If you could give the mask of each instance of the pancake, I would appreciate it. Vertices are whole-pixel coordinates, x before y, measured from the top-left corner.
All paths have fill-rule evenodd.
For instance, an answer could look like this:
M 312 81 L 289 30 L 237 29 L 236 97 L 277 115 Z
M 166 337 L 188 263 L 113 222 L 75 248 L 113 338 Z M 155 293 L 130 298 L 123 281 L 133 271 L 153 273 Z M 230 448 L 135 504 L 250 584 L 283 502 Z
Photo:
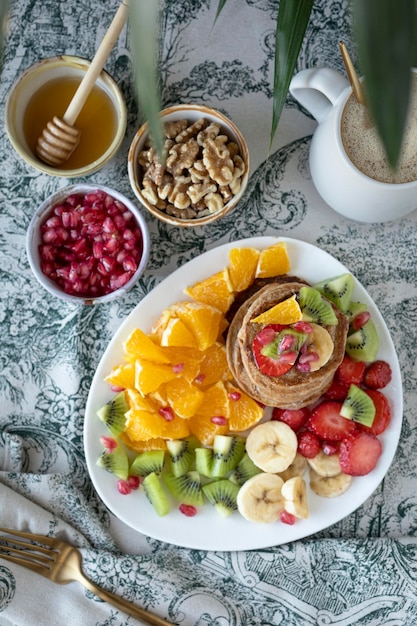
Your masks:
M 333 341 L 334 349 L 328 362 L 315 372 L 302 373 L 294 366 L 287 373 L 277 377 L 266 376 L 256 365 L 252 350 L 252 340 L 261 327 L 250 323 L 250 320 L 282 301 L 297 293 L 306 283 L 295 277 L 286 277 L 286 282 L 272 283 L 262 287 L 254 293 L 238 308 L 229 326 L 226 343 L 227 356 L 229 367 L 236 381 L 244 391 L 266 406 L 295 409 L 304 407 L 317 401 L 331 385 L 334 375 L 344 356 L 346 340 L 349 325 L 346 316 L 336 307 L 332 305 L 338 321 L 337 325 L 325 326 Z

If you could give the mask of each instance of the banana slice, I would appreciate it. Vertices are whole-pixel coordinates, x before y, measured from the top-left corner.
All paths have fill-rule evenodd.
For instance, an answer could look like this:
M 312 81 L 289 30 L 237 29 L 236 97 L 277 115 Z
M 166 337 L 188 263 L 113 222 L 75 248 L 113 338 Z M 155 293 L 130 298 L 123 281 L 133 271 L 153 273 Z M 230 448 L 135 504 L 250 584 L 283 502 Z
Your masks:
M 240 489 L 237 496 L 237 503 L 238 509 L 242 516 L 252 522 L 271 523 L 277 521 L 281 512 L 284 508 L 284 499 L 281 492 L 282 487 L 284 483 L 278 475 L 269 473 L 261 473 L 254 476 L 244 483 Z
M 254 464 L 265 472 L 276 473 L 282 472 L 288 468 L 294 460 L 297 450 L 297 438 L 294 432 L 286 423 L 277 421 L 270 421 L 260 424 L 251 430 L 247 438 L 246 443 L 246 450 L 248 455 Z
M 307 459 L 298 452 L 297 452 L 294 460 L 287 469 L 279 473 L 284 482 L 285 482 L 291 478 L 298 476 L 303 476 L 307 467 Z
M 335 476 L 331 476 L 325 477 L 318 474 L 312 469 L 310 467 L 310 486 L 313 492 L 320 496 L 329 498 L 338 496 L 344 493 L 350 486 L 352 481 L 352 477 L 343 473 L 340 473 Z
M 325 477 L 330 477 L 338 475 L 341 471 L 338 454 L 328 455 L 321 451 L 313 458 L 307 460 L 310 467 L 319 475 Z
M 309 515 L 309 511 L 307 499 L 306 483 L 302 477 L 296 476 L 286 481 L 283 485 L 281 491 L 282 495 L 284 498 L 284 507 L 286 511 L 301 519 L 306 519 Z
M 333 340 L 327 330 L 321 326 L 315 323 L 310 323 L 313 329 L 312 333 L 308 334 L 306 342 L 307 342 L 307 352 L 314 352 L 319 356 L 318 360 L 309 362 L 310 366 L 310 372 L 317 371 L 327 363 L 332 355 L 334 350 Z

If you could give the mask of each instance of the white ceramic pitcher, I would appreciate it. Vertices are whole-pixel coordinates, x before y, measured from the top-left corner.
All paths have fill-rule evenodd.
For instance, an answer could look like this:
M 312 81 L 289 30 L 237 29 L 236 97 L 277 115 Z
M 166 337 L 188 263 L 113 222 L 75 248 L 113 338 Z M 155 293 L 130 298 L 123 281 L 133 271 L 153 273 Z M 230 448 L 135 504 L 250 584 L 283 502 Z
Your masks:
M 352 92 L 350 84 L 345 77 L 336 71 L 328 68 L 305 69 L 294 76 L 290 85 L 290 92 L 298 102 L 310 112 L 318 122 L 318 126 L 313 135 L 310 151 L 310 167 L 312 179 L 317 190 L 327 204 L 339 213 L 354 220 L 371 223 L 384 222 L 403 217 L 417 208 L 417 181 L 395 184 L 380 182 L 367 176 L 354 166 L 345 151 L 341 136 L 341 118 L 345 104 Z

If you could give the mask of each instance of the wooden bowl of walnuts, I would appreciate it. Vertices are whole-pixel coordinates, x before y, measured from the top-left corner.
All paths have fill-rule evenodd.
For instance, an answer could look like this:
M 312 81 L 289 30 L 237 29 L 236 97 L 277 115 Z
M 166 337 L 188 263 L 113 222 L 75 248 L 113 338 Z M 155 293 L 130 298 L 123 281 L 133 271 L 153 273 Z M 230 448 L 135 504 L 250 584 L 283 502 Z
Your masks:
M 130 183 L 135 194 L 144 207 L 154 216 L 168 224 L 185 227 L 194 227 L 208 224 L 224 216 L 234 209 L 241 198 L 247 185 L 249 172 L 249 156 L 246 142 L 237 127 L 223 113 L 202 105 L 176 105 L 161 111 L 161 120 L 163 125 L 165 162 L 161 162 L 152 144 L 146 123 L 139 129 L 131 144 L 128 157 L 128 170 Z

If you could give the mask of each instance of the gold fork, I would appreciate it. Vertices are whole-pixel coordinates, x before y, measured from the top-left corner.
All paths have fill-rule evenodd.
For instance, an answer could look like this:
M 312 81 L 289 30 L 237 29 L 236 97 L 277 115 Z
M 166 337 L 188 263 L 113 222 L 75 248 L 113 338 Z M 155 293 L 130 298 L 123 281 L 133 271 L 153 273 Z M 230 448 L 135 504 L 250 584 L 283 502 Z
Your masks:
M 97 596 L 131 616 L 136 617 L 153 626 L 171 626 L 165 620 L 95 585 L 83 574 L 81 566 L 82 562 L 81 553 L 75 548 L 64 541 L 42 535 L 8 529 L 0 527 L 0 558 L 4 559 L 22 566 L 35 572 L 56 583 L 65 584 L 76 580 Z M 22 538 L 30 541 L 22 541 L 14 537 Z

